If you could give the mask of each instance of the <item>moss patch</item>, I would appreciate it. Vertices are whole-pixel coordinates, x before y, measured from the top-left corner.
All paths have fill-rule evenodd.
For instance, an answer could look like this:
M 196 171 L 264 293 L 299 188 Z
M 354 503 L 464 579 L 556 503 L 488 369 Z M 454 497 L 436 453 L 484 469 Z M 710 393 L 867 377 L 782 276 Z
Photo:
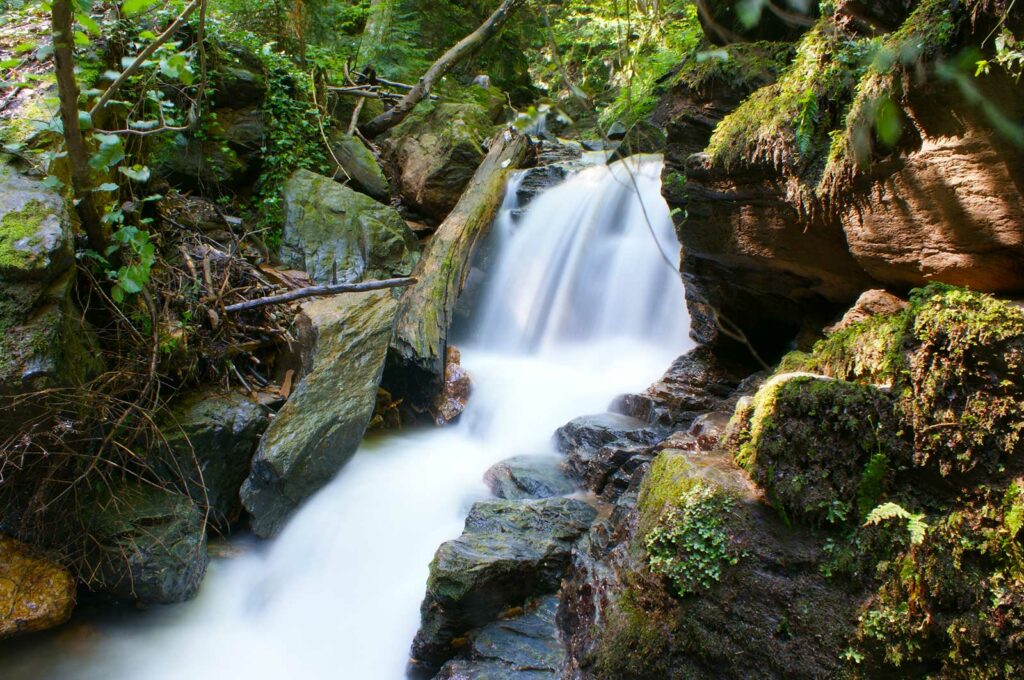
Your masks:
M 34 246 L 40 245 L 38 235 L 44 221 L 53 215 L 53 210 L 40 201 L 32 198 L 21 210 L 6 213 L 0 220 L 0 269 L 13 270 L 30 268 L 38 258 L 34 253 Z

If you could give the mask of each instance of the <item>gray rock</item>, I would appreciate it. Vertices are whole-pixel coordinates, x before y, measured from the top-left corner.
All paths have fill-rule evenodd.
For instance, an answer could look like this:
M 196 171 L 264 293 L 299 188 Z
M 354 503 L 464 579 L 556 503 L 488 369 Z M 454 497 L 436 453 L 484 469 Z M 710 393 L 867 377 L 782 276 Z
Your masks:
M 556 431 L 556 441 L 560 450 L 566 454 L 566 468 L 571 477 L 578 480 L 588 488 L 600 493 L 611 475 L 635 456 L 647 455 L 651 446 L 659 441 L 663 433 L 644 422 L 631 417 L 614 413 L 604 413 L 575 419 Z
M 148 484 L 131 481 L 106 489 L 84 507 L 82 517 L 94 541 L 87 546 L 87 561 L 96 568 L 95 575 L 89 574 L 85 576 L 93 588 L 120 597 L 133 598 L 144 603 L 173 603 L 189 599 L 197 592 L 207 567 L 205 514 L 187 496 L 167 491 Z
M 206 390 L 191 395 L 177 403 L 162 428 L 167 448 L 157 452 L 161 471 L 169 483 L 183 483 L 189 494 L 198 503 L 208 503 L 210 524 L 225 533 L 240 513 L 239 489 L 249 473 L 252 456 L 267 422 L 267 416 L 260 406 L 241 393 Z
M 518 501 L 503 500 L 479 502 L 471 508 L 462 536 L 442 545 L 431 563 L 427 594 L 421 606 L 421 627 L 413 643 L 413 657 L 418 668 L 434 671 L 456 654 L 452 642 L 473 629 L 494 621 L 499 613 L 512 606 L 520 605 L 529 598 L 557 591 L 576 540 L 590 525 L 596 515 L 594 508 L 579 500 L 564 497 L 540 500 Z
M 311 346 L 308 371 L 267 430 L 253 459 L 251 470 L 241 490 L 242 503 L 252 516 L 252 528 L 257 535 L 266 537 L 276 534 L 296 507 L 329 481 L 354 453 L 364 434 L 373 412 L 384 362 L 395 324 L 397 304 L 389 290 L 336 296 L 304 304 L 297 324 Z
M 330 179 L 304 169 L 295 172 L 286 184 L 284 194 L 286 212 L 281 257 L 283 263 L 290 267 L 307 271 L 312 279 L 322 283 L 330 282 L 335 272 L 339 282 L 409 275 L 419 258 L 419 248 L 416 237 L 397 211 Z
M 0 156 L 0 279 L 46 283 L 53 280 L 69 268 L 73 261 L 72 229 L 70 215 L 60 193 L 43 185 L 41 180 L 23 174 L 11 167 Z
M 197 139 L 181 134 L 167 138 L 155 149 L 151 157 L 151 165 L 156 173 L 175 184 L 192 188 L 204 188 L 209 189 L 221 186 L 238 186 L 251 174 L 251 170 L 241 156 L 222 139 Z
M 550 596 L 541 600 L 534 610 L 520 617 L 496 622 L 482 628 L 473 635 L 473 639 L 467 659 L 457 659 L 446 663 L 434 680 L 555 680 L 565 661 L 565 650 L 558 638 L 555 620 L 558 606 L 558 596 Z
M 443 219 L 456 204 L 485 154 L 482 144 L 492 133 L 493 113 L 480 104 L 466 103 L 442 103 L 431 109 L 415 112 L 391 132 L 385 148 L 390 163 L 399 171 L 398 190 L 406 204 L 437 220 Z
M 565 474 L 561 466 L 561 461 L 557 456 L 535 455 L 513 457 L 495 464 L 484 474 L 484 479 L 491 491 L 499 498 L 508 499 L 546 498 L 571 494 L 577 487 Z
M 340 180 L 350 179 L 353 187 L 380 201 L 388 201 L 390 197 L 390 186 L 374 155 L 359 138 L 351 135 L 336 134 L 331 137 L 333 158 L 340 164 L 340 171 L 336 169 L 336 177 Z

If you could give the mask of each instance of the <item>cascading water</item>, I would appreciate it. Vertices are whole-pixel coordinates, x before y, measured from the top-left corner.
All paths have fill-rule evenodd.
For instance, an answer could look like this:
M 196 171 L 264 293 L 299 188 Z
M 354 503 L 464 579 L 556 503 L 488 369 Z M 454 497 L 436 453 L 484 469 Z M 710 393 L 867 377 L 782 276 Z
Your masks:
M 240 556 L 214 561 L 196 602 L 156 610 L 104 628 L 98 641 L 64 650 L 41 671 L 38 659 L 20 673 L 32 678 L 229 680 L 271 678 L 397 680 L 404 677 L 409 646 L 417 628 L 429 563 L 439 544 L 459 534 L 469 505 L 488 494 L 481 477 L 489 466 L 512 455 L 551 452 L 553 430 L 575 416 L 602 411 L 617 394 L 645 388 L 689 343 L 681 282 L 665 259 L 679 252 L 668 210 L 660 195 L 660 157 L 637 157 L 609 166 L 591 166 L 538 196 L 517 222 L 514 183 L 495 225 L 495 257 L 475 325 L 461 340 L 463 363 L 475 381 L 470 406 L 457 426 L 370 437 L 336 479 L 301 509 L 276 541 L 244 550 Z

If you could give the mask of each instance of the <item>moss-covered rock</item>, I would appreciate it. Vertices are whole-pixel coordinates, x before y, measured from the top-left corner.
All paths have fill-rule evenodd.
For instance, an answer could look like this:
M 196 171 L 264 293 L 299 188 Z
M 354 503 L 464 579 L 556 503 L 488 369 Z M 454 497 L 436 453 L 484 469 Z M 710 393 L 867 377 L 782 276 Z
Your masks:
M 0 639 L 20 634 L 44 630 L 64 623 L 70 617 L 75 605 L 76 587 L 74 579 L 66 569 L 32 550 L 27 546 L 7 537 L 0 536 Z
M 307 271 L 312 279 L 320 283 L 341 282 L 409 275 L 419 258 L 419 246 L 414 233 L 394 208 L 384 205 L 333 180 L 306 170 L 297 170 L 284 186 L 285 220 L 281 259 L 287 266 Z
M 361 140 L 354 136 L 335 133 L 331 138 L 331 146 L 332 158 L 338 166 L 335 170 L 336 180 L 350 182 L 353 187 L 379 201 L 386 202 L 390 200 L 390 186 L 374 155 Z
M 183 487 L 196 503 L 209 509 L 209 523 L 222 532 L 227 532 L 242 510 L 238 492 L 249 472 L 251 459 L 268 420 L 263 408 L 241 393 L 206 390 L 188 396 L 173 405 L 162 427 L 164 445 L 150 455 L 165 481 Z
M 753 400 L 746 429 L 738 434 L 737 461 L 745 467 L 773 504 L 789 517 L 815 525 L 842 525 L 859 520 L 876 506 L 891 466 L 900 467 L 909 462 L 909 445 L 901 438 L 891 396 L 876 388 L 809 374 L 782 374 L 767 382 Z
M 472 103 L 444 103 L 420 108 L 390 133 L 386 147 L 386 153 L 398 176 L 398 191 L 407 204 L 435 219 L 443 219 L 455 205 L 485 154 L 482 143 L 491 136 L 494 119 L 492 111 L 482 104 Z
M 71 217 L 59 192 L 44 185 L 41 180 L 20 173 L 0 157 L 0 279 L 48 283 L 72 264 L 72 234 Z
M 206 526 L 203 512 L 187 496 L 162 489 L 145 482 L 125 481 L 111 484 L 94 496 L 81 508 L 81 518 L 92 540 L 85 547 L 87 556 L 83 563 L 89 571 L 78 576 L 93 589 L 116 596 L 154 604 L 179 602 L 190 598 L 197 592 L 207 566 L 206 543 Z

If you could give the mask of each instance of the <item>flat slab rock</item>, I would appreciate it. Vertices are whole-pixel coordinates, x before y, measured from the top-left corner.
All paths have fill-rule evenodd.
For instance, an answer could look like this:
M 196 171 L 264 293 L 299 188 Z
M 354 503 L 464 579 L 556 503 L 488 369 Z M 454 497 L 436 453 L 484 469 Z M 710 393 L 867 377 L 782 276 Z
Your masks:
M 530 499 L 547 498 L 567 495 L 572 493 L 578 488 L 562 469 L 562 459 L 553 455 L 524 455 L 510 458 L 500 462 L 488 469 L 484 476 L 484 481 L 496 497 L 504 499 Z
M 445 664 L 434 680 L 555 680 L 566 661 L 565 649 L 557 634 L 556 617 L 558 605 L 558 596 L 550 596 L 542 599 L 533 610 L 519 617 L 496 622 L 482 628 L 474 635 L 467 658 L 453 660 Z
M 462 536 L 440 546 L 431 565 L 427 593 L 421 607 L 421 626 L 411 649 L 417 671 L 435 672 L 458 652 L 455 641 L 475 629 L 495 621 L 502 612 L 531 598 L 556 592 L 567 568 L 575 541 L 589 527 L 596 515 L 594 508 L 580 500 L 566 497 L 523 501 L 497 500 L 476 503 L 471 509 Z

